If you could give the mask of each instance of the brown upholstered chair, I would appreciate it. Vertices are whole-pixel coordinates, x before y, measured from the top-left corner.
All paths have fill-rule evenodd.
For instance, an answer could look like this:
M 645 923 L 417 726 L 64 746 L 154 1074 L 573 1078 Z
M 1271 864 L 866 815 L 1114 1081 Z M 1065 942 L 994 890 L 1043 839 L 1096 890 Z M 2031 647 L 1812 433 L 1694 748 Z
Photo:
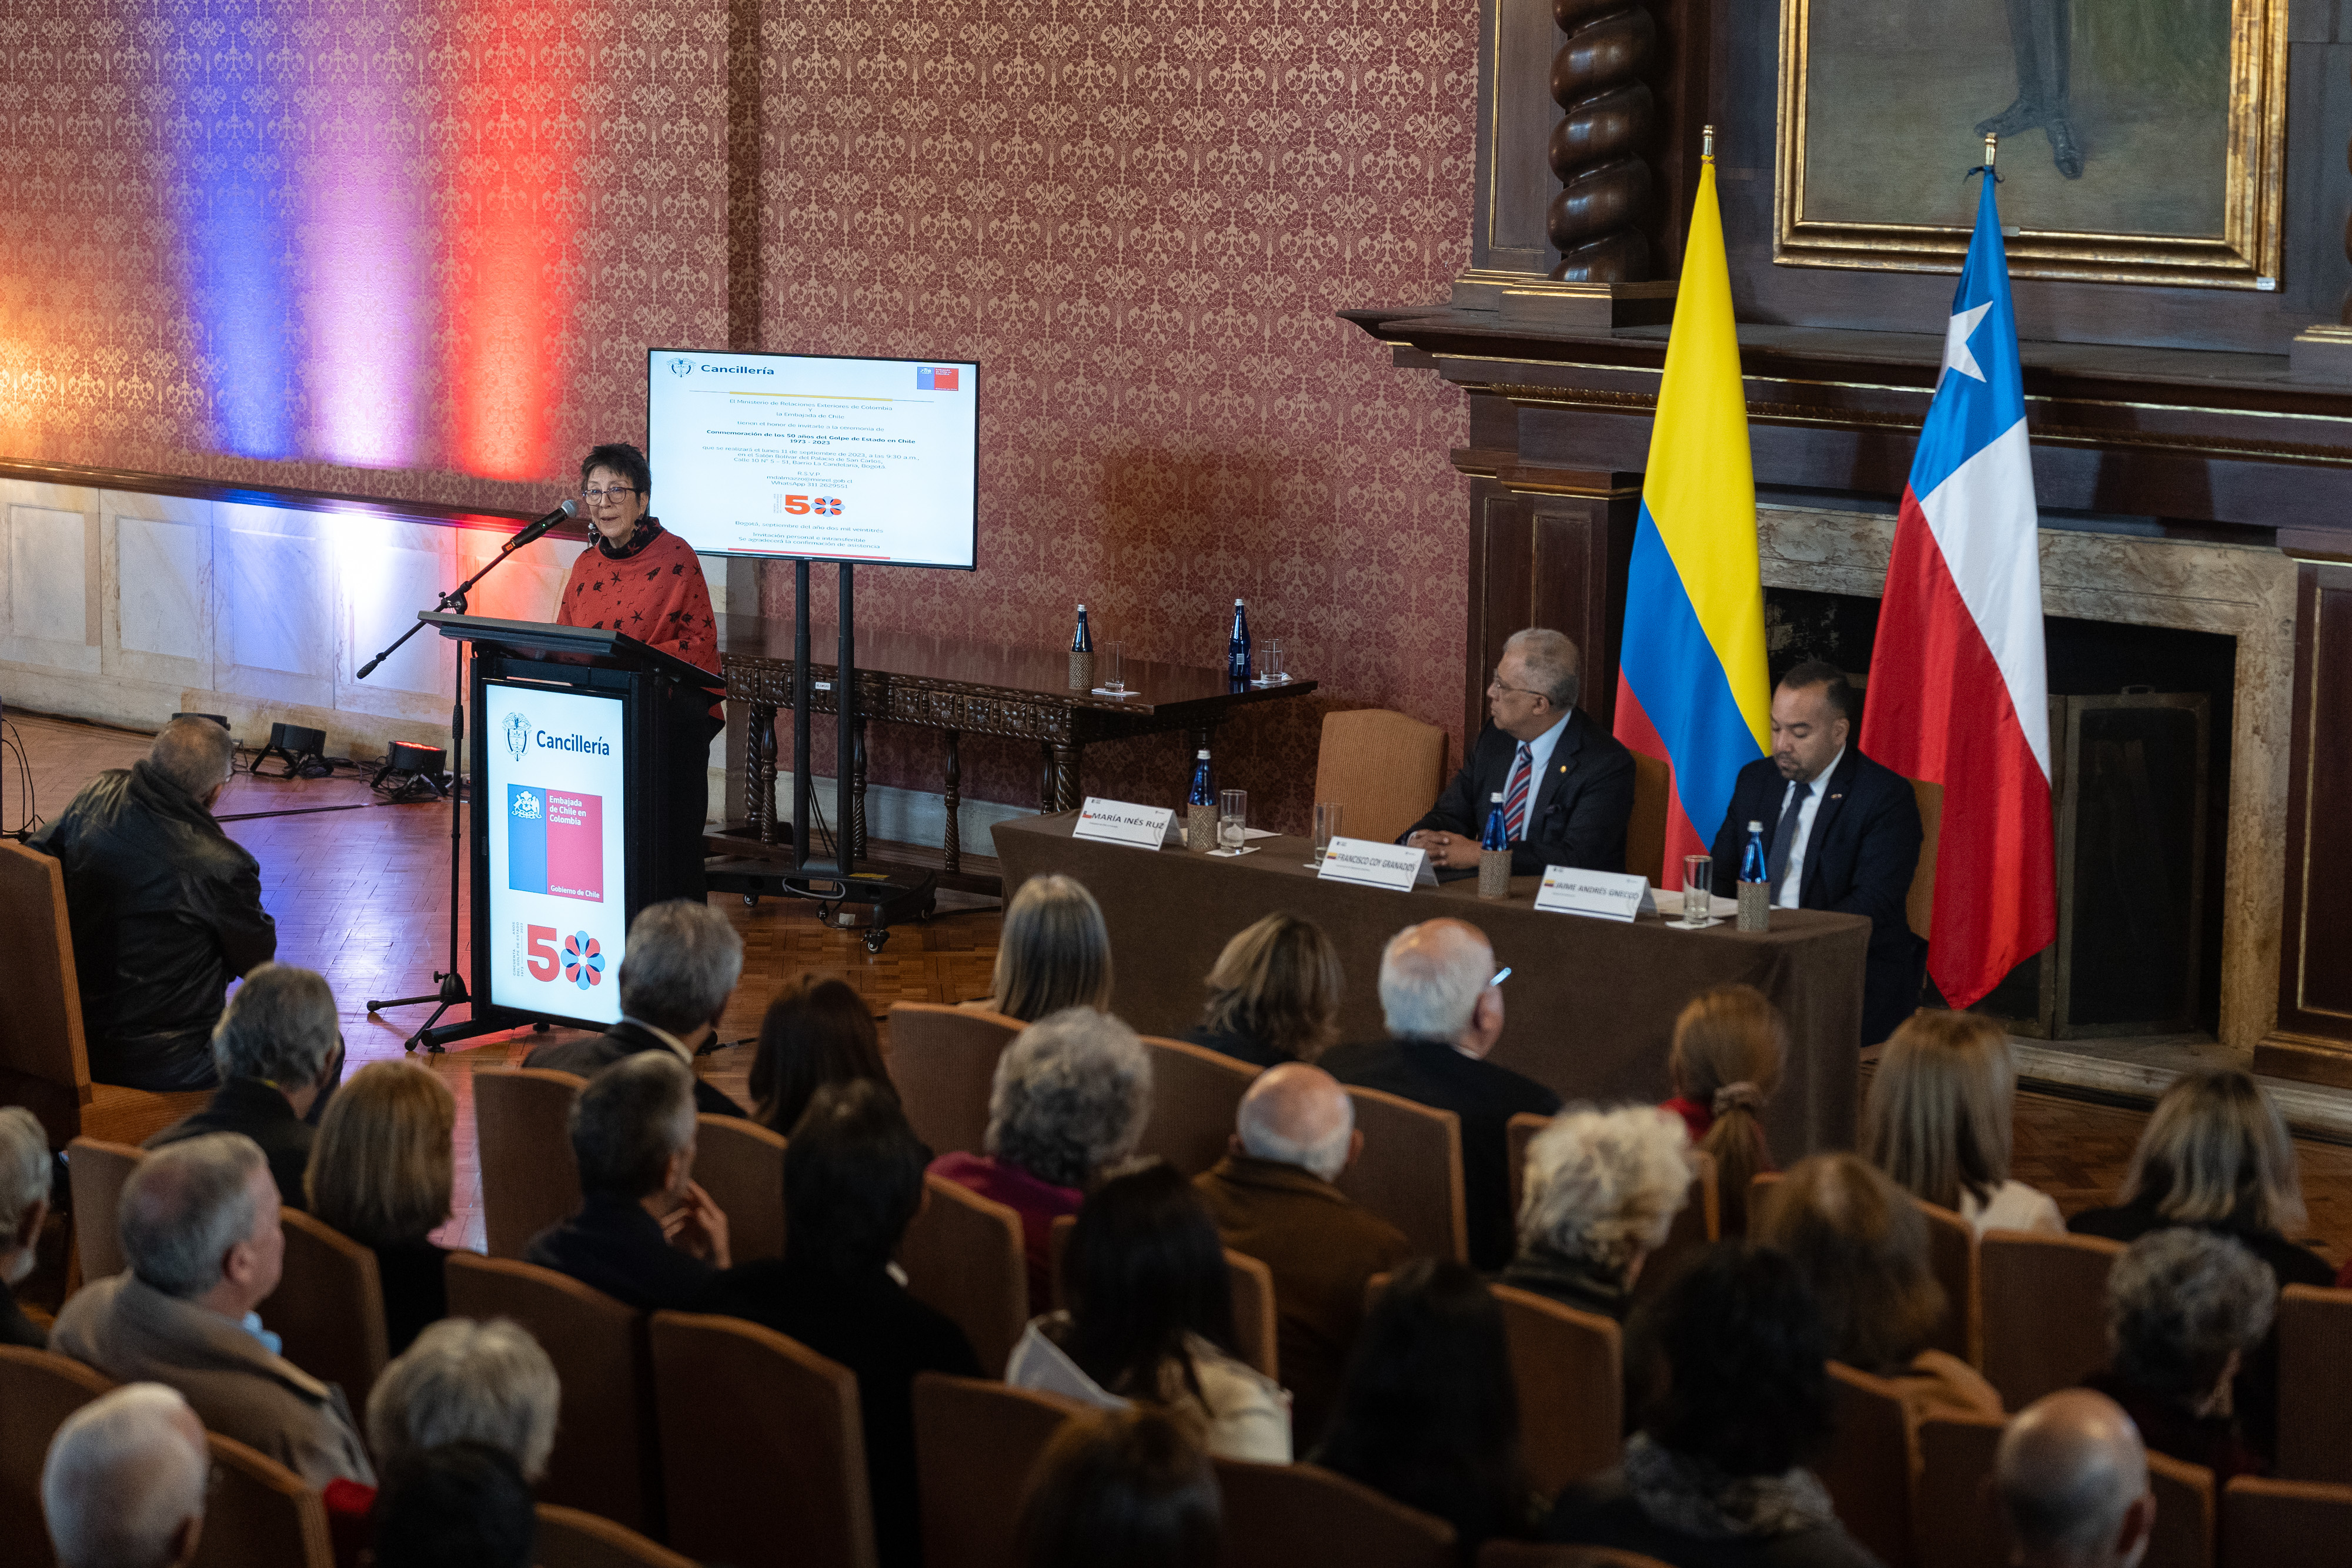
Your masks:
M 727 1217 L 731 1257 L 738 1263 L 782 1257 L 786 1229 L 782 1179 L 786 1138 L 742 1117 L 698 1114 L 693 1178 Z
M 1655 888 L 1667 886 L 1664 865 L 1665 834 L 1672 780 L 1667 762 L 1637 751 L 1632 753 L 1634 768 L 1634 786 L 1632 810 L 1627 822 L 1625 872 L 1644 876 Z M 1676 866 L 1675 885 L 1679 889 L 1680 867 Z
M 1270 1267 L 1259 1260 L 1226 1248 L 1238 1354 L 1241 1360 L 1279 1383 L 1276 1296 Z
M 1956 1413 L 1928 1417 L 1916 1429 L 1921 1466 L 1914 1494 L 1914 1546 L 1916 1568 L 2002 1568 L 2008 1560 L 1990 1486 L 1997 1449 L 2007 1421 L 2000 1417 Z
M 1549 1125 L 1550 1118 L 1529 1113 L 1513 1114 L 1506 1125 L 1507 1191 L 1511 1215 L 1515 1223 L 1523 1201 L 1525 1169 L 1528 1147 L 1538 1134 Z
M 850 1370 L 767 1328 L 734 1318 L 665 1312 L 652 1315 L 650 1332 L 670 1545 L 692 1558 L 754 1568 L 820 1563 L 831 1568 L 876 1568 L 876 1550 L 856 1383 Z
M 1517 1288 L 1496 1285 L 1490 1287 L 1503 1315 L 1519 1408 L 1525 1460 L 1535 1489 L 1548 1496 L 1568 1483 L 1618 1463 L 1622 1448 L 1623 1384 L 1622 1333 L 1619 1323 Z
M 487 1249 L 492 1258 L 520 1259 L 534 1235 L 576 1212 L 583 1204 L 577 1168 L 566 1125 L 570 1109 L 585 1080 L 577 1075 L 543 1069 L 480 1069 L 471 1075 Z
M 478 1319 L 509 1317 L 530 1332 L 548 1354 L 558 1375 L 561 1396 L 555 1444 L 539 1493 L 542 1500 L 595 1513 L 656 1539 L 662 1532 L 660 1470 L 656 1446 L 651 1373 L 642 1316 L 625 1305 L 560 1273 L 517 1260 L 485 1258 L 462 1250 L 450 1254 L 446 1270 L 450 1314 Z
M 2107 1358 L 2105 1291 L 2108 1273 L 2125 1245 L 2105 1238 L 1992 1229 L 1979 1239 L 1979 1270 L 1984 1374 L 2002 1396 L 2005 1407 L 2015 1412 L 2047 1394 L 2077 1384 L 2084 1375 L 2105 1365 Z
M 1957 1213 L 1923 1201 L 1918 1205 L 1929 1226 L 1929 1266 L 1946 1292 L 1947 1312 L 1927 1348 L 1942 1350 L 1980 1367 L 1983 1357 L 1979 1299 L 1978 1243 L 1973 1227 Z
M 982 1151 L 996 1061 L 1008 1043 L 1024 1027 L 1021 1021 L 998 1013 L 928 1003 L 897 1002 L 889 1009 L 887 1064 L 910 1125 L 935 1155 Z
M 1151 1061 L 1152 1078 L 1150 1110 L 1138 1153 L 1160 1158 L 1188 1176 L 1197 1176 L 1223 1158 L 1235 1130 L 1240 1102 L 1261 1070 L 1205 1049 L 1171 1040 L 1145 1036 L 1143 1042 Z
M 2291 1284 L 2282 1292 L 2276 1321 L 2279 1347 L 2277 1474 L 2284 1479 L 2352 1484 L 2352 1291 Z
M 1837 1516 L 1853 1537 L 1890 1568 L 1908 1568 L 1913 1562 L 1909 1500 L 1913 1469 L 1908 1424 L 1899 1390 L 1891 1383 L 1832 1361 L 1831 1367 L 1835 1428 L 1828 1449 L 1815 1469 L 1834 1503 Z
M 340 1385 L 355 1412 L 364 1409 L 368 1396 L 389 1357 L 387 1329 L 377 1260 L 373 1250 L 345 1237 L 307 1212 L 280 1208 L 285 1248 L 282 1279 L 278 1289 L 259 1308 L 266 1324 L 282 1338 L 284 1357 L 322 1381 Z
M 0 1346 L 0 1542 L 8 1542 L 8 1560 L 29 1568 L 50 1568 L 52 1561 L 40 1500 L 40 1481 L 48 1446 L 58 1427 L 76 1410 L 115 1386 L 97 1371 L 60 1354 L 24 1347 Z
M 1712 1155 L 1703 1151 L 1693 1151 L 1694 1174 L 1684 1207 L 1675 1217 L 1664 1244 L 1645 1260 L 1633 1291 L 1637 1298 L 1647 1299 L 1660 1291 L 1685 1260 L 1724 1235 L 1723 1213 L 1717 1165 Z
M 1475 1561 L 1476 1568 L 1672 1568 L 1660 1560 L 1640 1553 L 1607 1547 L 1496 1541 L 1482 1545 Z
M 334 1560 L 323 1501 L 295 1472 L 242 1443 L 208 1431 L 205 1437 L 213 1458 L 214 1483 L 209 1495 L 193 1568 L 252 1568 L 262 1563 L 276 1568 L 333 1568 Z
M 591 1512 L 542 1502 L 537 1506 L 536 1568 L 695 1568 L 693 1562 L 633 1531 Z
M 1454 1568 L 1456 1562 L 1454 1528 L 1343 1476 L 1311 1464 L 1265 1465 L 1218 1458 L 1213 1462 L 1223 1495 L 1224 1568 Z
M 2214 1568 L 2218 1491 L 2211 1470 L 2156 1453 L 2148 1454 L 2150 1488 L 2157 1503 L 2156 1520 L 2141 1568 Z M 2344 1543 L 2339 1539 L 2328 1544 L 2340 1551 Z
M 1021 1500 L 1037 1460 L 1065 1420 L 1086 1408 L 1073 1401 L 999 1383 L 921 1373 L 914 1380 L 912 1397 L 925 1568 L 1015 1568 L 1014 1547 Z
M 2219 1561 L 2228 1568 L 2261 1568 L 2264 1565 L 2315 1564 L 2341 1557 L 2352 1534 L 2352 1487 L 2241 1476 L 2229 1482 L 2220 1501 Z
M 1342 805 L 1341 831 L 1348 836 L 1381 841 L 1394 840 L 1426 812 L 1445 783 L 1446 737 L 1444 730 L 1387 709 L 1356 709 L 1325 714 L 1319 743 L 1314 800 Z
M 1349 1088 L 1357 1128 L 1364 1136 L 1362 1155 L 1339 1176 L 1336 1185 L 1350 1197 L 1402 1229 L 1417 1253 L 1467 1261 L 1466 1213 L 1458 1116 L 1375 1089 Z
M 87 1137 L 76 1137 L 67 1147 L 68 1172 L 73 1203 L 75 1244 L 82 1283 L 121 1273 L 127 1265 L 119 1242 L 117 1217 L 122 1188 L 146 1154 L 136 1146 Z
M 963 1332 L 984 1373 L 999 1377 L 1031 1314 L 1046 1311 L 1046 1303 L 1030 1304 L 1023 1228 L 1017 1212 L 941 1177 L 926 1176 L 929 1201 L 908 1228 L 898 1254 L 911 1294 L 953 1320 Z

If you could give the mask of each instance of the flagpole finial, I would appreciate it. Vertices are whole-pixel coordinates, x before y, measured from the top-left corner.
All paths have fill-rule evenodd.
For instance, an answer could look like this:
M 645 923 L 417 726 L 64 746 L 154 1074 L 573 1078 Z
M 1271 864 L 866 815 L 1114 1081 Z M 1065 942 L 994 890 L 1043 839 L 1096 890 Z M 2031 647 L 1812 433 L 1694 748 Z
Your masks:
M 1995 162 L 1998 136 L 1992 133 L 1987 133 L 1984 139 L 1984 165 L 1989 170 L 1993 167 Z
M 1712 161 L 1714 153 L 1715 127 L 1708 123 L 1702 128 L 1702 158 L 1706 161 Z

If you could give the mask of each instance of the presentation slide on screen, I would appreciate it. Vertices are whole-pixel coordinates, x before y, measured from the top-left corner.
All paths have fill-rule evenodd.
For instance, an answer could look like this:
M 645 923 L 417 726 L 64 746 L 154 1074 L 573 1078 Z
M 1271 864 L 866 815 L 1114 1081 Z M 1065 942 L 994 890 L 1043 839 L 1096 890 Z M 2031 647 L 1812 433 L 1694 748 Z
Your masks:
M 485 683 L 487 805 L 489 810 L 490 1000 L 555 1019 L 604 1025 L 619 1020 L 617 973 L 625 935 L 624 746 L 622 700 L 491 681 Z
M 659 517 L 700 553 L 764 555 L 969 569 L 974 565 L 978 368 L 973 362 L 650 350 L 647 445 Z

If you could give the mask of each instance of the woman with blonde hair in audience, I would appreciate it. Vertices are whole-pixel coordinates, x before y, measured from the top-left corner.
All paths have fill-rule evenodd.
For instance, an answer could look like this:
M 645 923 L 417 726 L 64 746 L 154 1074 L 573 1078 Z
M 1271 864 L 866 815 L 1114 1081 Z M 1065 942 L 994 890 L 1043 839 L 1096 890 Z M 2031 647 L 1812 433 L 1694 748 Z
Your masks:
M 1960 1215 L 1980 1236 L 1990 1228 L 2063 1233 L 2065 1225 L 2050 1197 L 2010 1177 L 2015 1074 L 2007 1033 L 1994 1019 L 1968 1012 L 1922 1009 L 1898 1026 L 1883 1051 L 1863 1110 L 1862 1153 L 1914 1197 Z
M 1646 1104 L 1605 1111 L 1577 1104 L 1562 1111 L 1528 1145 L 1518 1219 L 1519 1250 L 1501 1276 L 1501 1283 L 1547 1296 L 1566 1305 L 1622 1322 L 1632 1309 L 1633 1286 L 1648 1254 L 1664 1243 L 1675 1218 L 1687 1202 L 1693 1168 L 1685 1128 L 1672 1116 Z
M 447 1252 L 428 1239 L 449 1218 L 453 1193 L 453 1136 L 456 1111 L 453 1093 L 430 1069 L 405 1060 L 370 1063 L 343 1082 L 327 1108 L 310 1155 L 305 1179 L 311 1215 L 343 1235 L 374 1250 L 384 1304 L 389 1353 L 396 1355 L 407 1349 L 424 1327 L 446 1314 L 444 1267 Z
M 1206 980 L 1212 996 L 1200 1023 L 1183 1036 L 1186 1041 L 1259 1067 L 1269 1068 L 1291 1061 L 1311 1062 L 1336 1040 L 1345 977 L 1335 946 L 1318 925 L 1289 913 L 1274 913 L 1252 924 L 1228 941 Z
M 1815 1155 L 1801 1162 L 1770 1189 L 1751 1218 L 1751 1236 L 1790 1256 L 1813 1288 L 1829 1331 L 1833 1358 L 1859 1371 L 1895 1382 L 1914 1417 L 1953 1410 L 1998 1416 L 2002 1413 L 1999 1394 L 1967 1362 L 1927 1346 L 1951 1304 L 1930 1269 L 1928 1223 L 1917 1204 L 1882 1172 L 1852 1153 Z
M 1663 1108 L 1681 1116 L 1694 1146 L 1714 1159 L 1721 1229 L 1727 1237 L 1746 1233 L 1748 1195 L 1754 1176 L 1775 1169 L 1761 1120 L 1762 1112 L 1780 1083 L 1790 1046 L 1786 1019 L 1759 989 L 1743 983 L 1713 987 L 1687 1002 L 1676 1019 L 1667 1064 L 1673 1094 Z
M 1027 1024 L 1073 1006 L 1108 1010 L 1111 1000 L 1113 970 L 1110 946 L 1100 908 L 1091 893 L 1074 878 L 1057 873 L 1034 877 L 1023 883 L 1005 907 L 989 997 L 960 1005 L 967 1009 L 993 1011 Z
M 788 1135 L 820 1087 L 862 1080 L 877 1082 L 896 1094 L 880 1051 L 874 1018 L 863 998 L 842 978 L 804 974 L 793 979 L 771 1001 L 763 1017 L 748 1086 L 754 1103 L 753 1119 L 769 1129 Z

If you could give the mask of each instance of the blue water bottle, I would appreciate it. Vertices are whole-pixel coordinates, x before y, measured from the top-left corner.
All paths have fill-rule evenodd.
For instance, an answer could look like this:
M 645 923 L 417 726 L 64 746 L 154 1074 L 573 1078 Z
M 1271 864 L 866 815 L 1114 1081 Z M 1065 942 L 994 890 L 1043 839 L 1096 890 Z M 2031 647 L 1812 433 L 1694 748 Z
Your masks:
M 1769 928 L 1770 893 L 1769 862 L 1763 841 L 1763 823 L 1759 821 L 1750 821 L 1738 873 L 1737 928 L 1742 931 L 1762 931 Z
M 1201 748 L 1197 754 L 1187 800 L 1188 805 L 1214 808 L 1217 802 L 1211 765 L 1211 756 L 1208 748 Z
M 1073 653 L 1091 653 L 1095 651 L 1089 627 L 1087 607 L 1083 602 L 1076 606 L 1076 622 L 1071 649 Z
M 1763 883 L 1769 882 L 1769 863 L 1763 841 L 1763 825 L 1760 821 L 1750 821 L 1748 825 L 1747 843 L 1742 855 L 1738 881 L 1745 883 Z
M 1188 794 L 1185 819 L 1185 841 L 1187 848 L 1194 852 L 1207 852 L 1216 848 L 1217 811 L 1217 795 L 1212 772 L 1210 752 L 1204 747 L 1198 750 Z
M 1491 794 L 1491 807 L 1481 838 L 1481 851 L 1504 851 L 1509 848 L 1503 794 L 1498 791 Z
M 1243 599 L 1236 598 L 1234 608 L 1234 617 L 1229 639 L 1228 658 L 1229 684 L 1235 686 L 1246 685 L 1252 677 L 1251 664 L 1252 644 Z
M 1508 896 L 1512 862 L 1503 794 L 1498 791 L 1490 794 L 1490 809 L 1481 837 L 1478 867 L 1478 895 L 1486 900 L 1498 900 Z

